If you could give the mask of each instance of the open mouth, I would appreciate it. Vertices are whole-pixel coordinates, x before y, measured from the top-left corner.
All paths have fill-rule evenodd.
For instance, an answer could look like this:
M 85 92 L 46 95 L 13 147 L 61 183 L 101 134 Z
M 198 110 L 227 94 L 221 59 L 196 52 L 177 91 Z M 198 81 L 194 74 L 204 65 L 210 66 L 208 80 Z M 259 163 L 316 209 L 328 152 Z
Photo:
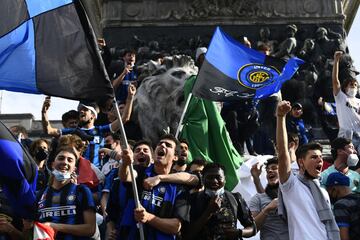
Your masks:
M 276 175 L 274 174 L 269 174 L 268 176 L 269 180 L 274 180 L 276 177 Z
M 137 161 L 141 163 L 145 162 L 146 160 L 146 158 L 144 157 L 140 157 L 140 159 L 139 157 Z
M 320 172 L 321 172 L 322 168 L 322 165 L 318 165 L 316 168 L 317 171 Z
M 160 157 L 161 157 L 165 156 L 165 152 L 164 149 L 160 149 L 157 151 L 157 155 Z

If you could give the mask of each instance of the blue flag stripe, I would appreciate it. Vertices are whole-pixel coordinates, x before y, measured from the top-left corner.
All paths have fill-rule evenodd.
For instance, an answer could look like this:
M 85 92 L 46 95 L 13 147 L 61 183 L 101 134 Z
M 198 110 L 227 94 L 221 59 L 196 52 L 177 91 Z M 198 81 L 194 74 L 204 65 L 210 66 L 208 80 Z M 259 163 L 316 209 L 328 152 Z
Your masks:
M 27 5 L 28 7 L 28 11 L 31 18 L 48 11 L 50 11 L 59 7 L 69 4 L 73 2 L 73 0 L 41 0 L 41 4 L 40 5 L 39 0 L 26 0 Z
M 265 55 L 255 50 L 249 48 L 237 42 L 227 34 L 222 32 L 219 27 L 217 27 L 214 34 L 205 57 L 208 61 L 220 71 L 229 77 L 237 81 L 238 70 L 244 65 L 250 63 L 264 63 L 265 59 Z
M 264 98 L 271 95 L 273 93 L 278 92 L 281 88 L 283 83 L 288 80 L 291 79 L 294 74 L 298 69 L 300 65 L 304 63 L 304 61 L 298 58 L 290 58 L 282 70 L 281 74 L 278 76 L 274 78 L 274 84 L 271 84 L 260 88 L 256 90 L 255 98 L 259 99 Z
M 19 91 L 29 93 L 39 93 L 36 86 L 35 65 L 35 58 L 34 35 L 34 28 L 32 20 L 29 20 L 20 25 L 20 26 L 2 38 L 0 38 L 0 76 L 1 88 L 13 91 Z M 22 80 L 22 84 L 16 84 L 20 78 Z M 19 71 L 19 64 L 21 64 L 21 71 Z

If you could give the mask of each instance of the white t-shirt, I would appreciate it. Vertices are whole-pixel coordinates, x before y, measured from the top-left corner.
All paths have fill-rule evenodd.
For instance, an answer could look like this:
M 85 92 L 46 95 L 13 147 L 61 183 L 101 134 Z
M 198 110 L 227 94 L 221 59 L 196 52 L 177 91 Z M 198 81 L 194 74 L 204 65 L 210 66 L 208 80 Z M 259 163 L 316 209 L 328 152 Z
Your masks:
M 349 137 L 347 136 L 343 136 L 341 135 L 341 131 L 348 130 L 359 132 L 360 132 L 360 114 L 359 116 L 360 108 L 360 99 L 356 98 L 352 98 L 348 97 L 341 89 L 338 94 L 335 97 L 337 115 L 339 123 L 340 128 L 339 137 Z
M 291 240 L 327 240 L 327 234 L 325 226 L 320 220 L 317 211 L 316 211 L 314 199 L 311 193 L 309 188 L 300 181 L 294 174 L 290 174 L 290 175 L 286 183 L 280 184 L 280 189 L 282 192 L 283 200 L 286 207 L 289 231 L 289 236 Z M 322 191 L 330 205 L 329 197 L 326 190 L 322 189 Z

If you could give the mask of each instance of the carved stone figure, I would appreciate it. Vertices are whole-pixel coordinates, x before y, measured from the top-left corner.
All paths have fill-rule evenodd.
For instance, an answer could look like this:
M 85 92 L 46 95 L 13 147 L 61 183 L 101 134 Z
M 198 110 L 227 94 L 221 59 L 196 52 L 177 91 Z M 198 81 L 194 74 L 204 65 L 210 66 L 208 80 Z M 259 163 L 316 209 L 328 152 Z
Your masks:
M 143 79 L 141 84 L 137 91 L 134 101 L 134 108 L 133 117 L 139 124 L 143 134 L 144 138 L 150 139 L 152 142 L 156 142 L 161 135 L 170 130 L 170 133 L 175 134 L 183 109 L 184 101 L 183 87 L 186 79 L 190 76 L 196 74 L 198 70 L 190 56 L 179 55 L 177 56 L 165 57 L 162 65 L 155 61 L 151 61 L 143 65 L 138 68 L 141 73 L 139 78 Z
M 293 24 L 289 25 L 287 25 L 286 28 L 287 37 L 284 41 L 280 43 L 279 48 L 273 55 L 275 57 L 281 58 L 288 59 L 294 54 L 297 44 L 297 42 L 295 36 L 295 35 L 297 31 L 297 26 Z
M 270 40 L 270 35 L 271 33 L 269 28 L 267 27 L 262 27 L 261 29 L 260 27 L 259 34 L 260 39 L 261 40 L 257 41 L 256 47 L 257 45 L 257 48 L 262 45 L 266 45 L 266 46 L 270 47 L 270 54 L 274 54 L 273 53 L 276 47 L 277 43 L 277 41 L 275 40 Z

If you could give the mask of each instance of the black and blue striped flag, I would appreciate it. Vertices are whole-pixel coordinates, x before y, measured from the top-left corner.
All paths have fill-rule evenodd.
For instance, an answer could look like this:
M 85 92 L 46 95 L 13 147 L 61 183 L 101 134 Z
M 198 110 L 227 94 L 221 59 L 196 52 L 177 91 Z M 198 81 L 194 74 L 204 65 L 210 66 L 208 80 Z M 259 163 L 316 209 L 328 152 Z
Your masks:
M 95 35 L 79 0 L 2 0 L 0 10 L 0 89 L 19 92 L 43 94 L 77 100 L 95 100 L 113 96 L 113 90 L 97 48 Z
M 239 43 L 217 27 L 211 41 L 203 63 L 192 91 L 195 96 L 215 101 L 227 101 L 238 100 L 241 98 L 264 98 L 280 90 L 283 83 L 291 78 L 303 62 L 303 60 L 296 58 L 290 58 L 287 62 L 273 57 L 267 56 L 257 51 L 247 47 Z
M 33 208 L 36 196 L 35 196 L 37 173 L 37 166 L 28 152 L 15 138 L 2 122 L 0 120 L 0 165 L 1 163 L 0 172 L 0 184 L 13 208 L 13 211 L 23 218 L 32 218 L 35 213 Z

